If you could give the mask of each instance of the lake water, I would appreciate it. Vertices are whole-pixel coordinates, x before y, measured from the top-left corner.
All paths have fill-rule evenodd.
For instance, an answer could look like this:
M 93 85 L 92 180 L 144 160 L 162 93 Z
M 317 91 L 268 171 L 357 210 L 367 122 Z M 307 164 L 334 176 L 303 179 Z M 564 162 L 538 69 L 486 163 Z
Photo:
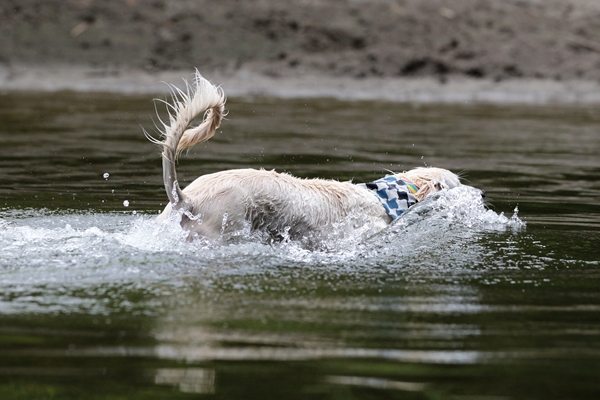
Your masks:
M 157 225 L 153 220 L 166 203 L 159 150 L 144 138 L 140 124 L 151 131 L 154 109 L 150 98 L 110 94 L 0 94 L 0 399 L 157 399 L 202 398 L 237 399 L 588 399 L 600 397 L 600 110 L 596 107 L 555 106 L 425 105 L 321 100 L 229 99 L 229 116 L 213 140 L 196 147 L 180 160 L 178 171 L 184 185 L 202 174 L 233 168 L 254 167 L 274 168 L 303 177 L 319 177 L 362 182 L 373 180 L 387 173 L 425 165 L 444 167 L 463 174 L 466 183 L 486 191 L 487 207 L 467 189 L 450 190 L 419 205 L 388 230 L 365 242 L 342 236 L 313 251 L 294 243 L 266 243 L 249 236 L 230 242 L 186 242 L 176 223 Z

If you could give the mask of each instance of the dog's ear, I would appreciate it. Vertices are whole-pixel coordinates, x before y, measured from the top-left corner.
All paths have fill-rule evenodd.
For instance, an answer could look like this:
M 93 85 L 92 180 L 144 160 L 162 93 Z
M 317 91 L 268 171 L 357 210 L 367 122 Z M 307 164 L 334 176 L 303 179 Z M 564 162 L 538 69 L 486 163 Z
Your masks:
M 426 198 L 429 194 L 437 192 L 432 181 L 431 181 L 426 184 L 421 186 L 415 196 L 419 202 Z
M 415 195 L 418 201 L 422 201 L 424 199 L 429 195 L 440 191 L 444 189 L 448 189 L 448 186 L 444 183 L 437 180 L 432 180 L 425 184 L 421 186 L 419 190 Z

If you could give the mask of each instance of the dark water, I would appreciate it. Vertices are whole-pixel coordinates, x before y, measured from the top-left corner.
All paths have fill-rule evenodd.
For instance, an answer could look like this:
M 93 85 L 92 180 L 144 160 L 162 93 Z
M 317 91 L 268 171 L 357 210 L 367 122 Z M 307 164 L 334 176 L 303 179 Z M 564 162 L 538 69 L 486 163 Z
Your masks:
M 332 242 L 323 250 L 309 251 L 293 243 L 267 244 L 248 238 L 234 244 L 185 243 L 176 224 L 157 225 L 152 219 L 165 205 L 159 150 L 144 139 L 140 126 L 152 128 L 153 105 L 147 97 L 60 93 L 0 95 L 0 399 L 168 399 L 185 398 L 264 399 L 590 399 L 600 397 L 600 111 L 593 107 L 548 107 L 464 105 L 411 105 L 310 100 L 231 99 L 229 119 L 209 143 L 195 147 L 179 164 L 180 179 L 188 183 L 200 174 L 244 166 L 274 168 L 304 177 L 326 177 L 363 182 L 382 176 L 386 169 L 401 170 L 426 164 L 463 172 L 469 184 L 486 191 L 490 211 L 466 191 L 450 191 L 408 214 L 404 220 L 365 244 L 348 237 Z

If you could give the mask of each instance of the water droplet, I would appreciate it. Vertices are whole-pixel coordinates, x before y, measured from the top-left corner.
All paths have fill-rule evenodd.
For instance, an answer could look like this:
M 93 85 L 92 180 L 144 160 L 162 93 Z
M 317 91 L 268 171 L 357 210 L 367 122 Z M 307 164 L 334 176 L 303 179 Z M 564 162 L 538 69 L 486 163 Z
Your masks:
M 108 179 L 110 175 L 107 171 L 106 173 L 103 174 L 104 179 Z
M 421 159 L 424 159 L 424 156 L 421 156 Z
M 123 203 L 124 206 L 127 207 L 129 206 L 129 202 L 128 200 L 124 200 Z
M 134 210 L 132 213 L 134 215 L 138 214 L 136 213 L 138 212 Z

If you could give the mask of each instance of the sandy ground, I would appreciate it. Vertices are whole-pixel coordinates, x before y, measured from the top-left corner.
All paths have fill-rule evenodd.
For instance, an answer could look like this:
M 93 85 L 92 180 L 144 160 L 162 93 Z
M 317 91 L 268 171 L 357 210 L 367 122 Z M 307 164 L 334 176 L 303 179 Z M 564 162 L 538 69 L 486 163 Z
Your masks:
M 196 68 L 215 83 L 222 84 L 229 96 L 266 95 L 286 97 L 333 97 L 347 99 L 380 99 L 397 101 L 450 102 L 599 103 L 600 99 L 600 0 L 290 0 L 283 2 L 260 0 L 4 0 L 0 5 L 0 90 L 79 90 L 131 92 L 162 92 L 164 88 L 160 81 L 179 82 Z

